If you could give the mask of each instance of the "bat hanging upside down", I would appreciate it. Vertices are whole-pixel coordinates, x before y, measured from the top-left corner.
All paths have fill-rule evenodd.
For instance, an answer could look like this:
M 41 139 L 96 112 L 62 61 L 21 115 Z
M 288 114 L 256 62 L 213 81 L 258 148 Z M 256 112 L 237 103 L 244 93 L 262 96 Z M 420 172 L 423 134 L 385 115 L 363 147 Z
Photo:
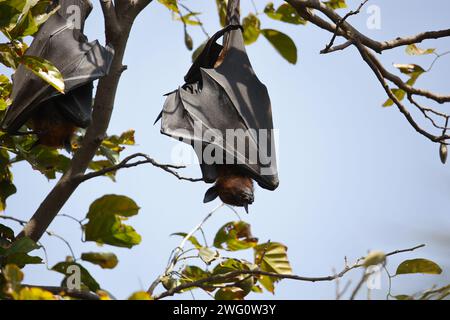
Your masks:
M 254 191 L 253 180 L 247 175 L 236 165 L 217 165 L 218 176 L 214 186 L 207 190 L 204 199 L 204 203 L 209 202 L 218 197 L 226 204 L 234 206 L 244 207 L 248 214 L 248 206 L 254 202 Z
M 254 202 L 254 193 L 253 180 L 247 175 L 236 165 L 217 165 L 218 176 L 215 185 L 206 192 L 204 199 L 204 204 L 211 201 L 218 197 L 226 204 L 245 208 L 245 209 L 248 214 L 248 206 Z M 222 64 L 227 53 L 227 47 L 224 47 L 221 51 L 214 65 L 214 69 L 218 67 Z
M 113 48 L 108 45 L 104 47 L 97 40 L 89 42 L 83 31 L 85 21 L 94 7 L 89 0 L 58 0 L 50 3 L 51 8 L 54 2 L 60 5 L 58 12 L 52 15 L 39 29 L 26 53 L 29 56 L 33 56 L 50 61 L 60 72 L 64 81 L 64 93 L 57 91 L 49 84 L 36 75 L 24 65 L 20 65 L 14 74 L 11 97 L 13 101 L 0 125 L 0 129 L 12 135 L 28 135 L 29 131 L 23 132 L 23 128 L 26 124 L 38 138 L 35 144 L 58 148 L 64 147 L 70 150 L 72 136 L 77 128 L 87 128 L 90 124 L 92 115 L 93 95 L 93 82 L 107 75 L 111 65 L 114 54 Z M 75 6 L 79 9 L 77 24 L 73 19 L 72 12 L 66 9 Z
M 254 202 L 254 192 L 253 179 L 261 187 L 270 190 L 275 190 L 279 184 L 277 171 L 275 149 L 270 149 L 270 162 L 262 164 L 258 158 L 256 164 L 250 161 L 249 154 L 264 154 L 260 146 L 264 143 L 273 147 L 272 134 L 273 126 L 271 106 L 267 88 L 258 79 L 247 56 L 241 27 L 237 21 L 214 34 L 209 40 L 184 77 L 185 83 L 177 89 L 167 94 L 163 109 L 156 121 L 161 120 L 161 133 L 184 142 L 194 147 L 196 141 L 201 141 L 203 148 L 212 144 L 224 153 L 233 157 L 233 164 L 210 164 L 204 161 L 202 152 L 197 152 L 204 181 L 208 183 L 215 182 L 214 186 L 206 191 L 203 202 L 210 202 L 218 197 L 226 204 L 243 207 L 248 211 L 248 206 Z M 240 150 L 234 142 L 217 144 L 195 129 L 198 122 L 204 128 L 213 128 L 226 137 L 228 130 L 241 130 L 250 134 L 250 138 L 236 136 L 238 143 L 244 143 L 245 151 Z M 259 140 L 252 132 L 259 132 L 263 130 L 269 134 Z M 216 42 L 220 37 L 224 37 L 223 47 Z M 237 159 L 244 159 L 241 164 Z
M 71 140 L 74 133 L 75 133 L 76 127 L 74 123 L 64 117 L 58 109 L 52 104 L 46 104 L 39 109 L 31 119 L 30 125 L 33 131 L 36 135 L 38 139 L 36 143 L 42 145 L 55 148 L 61 148 L 63 147 L 70 151 L 71 147 Z

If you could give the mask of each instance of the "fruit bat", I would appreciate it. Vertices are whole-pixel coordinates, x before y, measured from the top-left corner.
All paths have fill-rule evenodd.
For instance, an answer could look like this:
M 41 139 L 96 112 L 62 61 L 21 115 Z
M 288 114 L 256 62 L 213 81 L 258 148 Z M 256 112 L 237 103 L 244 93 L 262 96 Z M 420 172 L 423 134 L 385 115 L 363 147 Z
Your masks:
M 77 127 L 86 128 L 90 125 L 93 100 L 93 81 L 107 75 L 112 61 L 114 52 L 112 47 L 100 45 L 98 41 L 88 42 L 87 38 L 83 33 L 85 21 L 92 9 L 92 3 L 88 0 L 59 0 L 60 8 L 39 29 L 25 55 L 46 59 L 56 66 L 63 76 L 66 92 L 62 94 L 22 65 L 16 71 L 13 76 L 12 103 L 8 109 L 2 124 L 2 129 L 13 135 L 19 134 L 19 129 L 25 124 L 29 125 L 38 138 L 38 143 L 54 147 L 70 146 L 70 138 Z
M 246 207 L 254 201 L 252 178 L 262 187 L 269 190 L 275 190 L 279 184 L 275 154 L 271 105 L 267 89 L 258 79 L 246 54 L 241 27 L 237 25 L 229 25 L 212 36 L 184 78 L 185 84 L 178 89 L 168 94 L 161 113 L 157 120 L 161 119 L 161 133 L 192 145 L 199 159 L 204 181 L 208 183 L 217 182 L 205 194 L 204 202 L 208 202 L 218 197 L 227 204 Z M 203 161 L 205 153 L 211 147 L 228 160 L 223 163 L 210 163 Z M 233 141 L 227 141 L 226 134 L 230 129 L 236 132 L 240 131 L 246 133 L 233 137 Z M 209 129 L 213 129 L 219 134 L 213 140 L 203 134 Z M 222 35 L 224 39 L 223 47 L 216 42 Z M 254 154 L 258 155 L 257 161 L 249 159 Z M 265 155 L 269 151 L 268 157 L 262 161 L 261 154 Z M 259 130 L 264 131 L 267 135 L 259 135 Z M 245 149 L 235 147 L 245 145 Z

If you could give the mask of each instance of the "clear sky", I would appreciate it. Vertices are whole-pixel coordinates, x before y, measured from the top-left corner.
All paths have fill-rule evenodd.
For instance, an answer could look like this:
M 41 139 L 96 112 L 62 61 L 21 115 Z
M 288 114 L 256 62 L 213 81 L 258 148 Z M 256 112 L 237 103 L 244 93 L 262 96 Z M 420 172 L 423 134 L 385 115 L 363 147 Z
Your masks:
M 280 187 L 274 193 L 258 188 L 249 215 L 241 214 L 252 226 L 252 232 L 263 241 L 268 240 L 282 242 L 289 247 L 288 254 L 295 273 L 307 276 L 332 275 L 332 268 L 342 270 L 345 256 L 351 261 L 366 254 L 369 249 L 390 251 L 427 243 L 426 249 L 393 257 L 388 261 L 391 273 L 403 259 L 415 257 L 429 258 L 439 263 L 445 269 L 441 276 L 412 275 L 393 280 L 394 294 L 412 293 L 424 288 L 450 281 L 450 214 L 450 167 L 440 164 L 437 146 L 416 133 L 395 107 L 384 109 L 380 106 L 386 99 L 385 93 L 368 67 L 353 48 L 326 56 L 318 54 L 330 40 L 330 34 L 311 25 L 306 27 L 286 25 L 269 19 L 261 14 L 262 26 L 282 30 L 293 38 L 299 49 L 299 62 L 294 66 L 285 62 L 263 37 L 247 48 L 253 66 L 260 79 L 267 85 L 272 101 L 274 122 L 280 133 L 279 154 Z M 123 194 L 135 199 L 141 209 L 140 214 L 129 221 L 143 237 L 142 244 L 130 250 L 80 242 L 80 231 L 75 222 L 57 217 L 50 229 L 64 235 L 73 245 L 77 255 L 89 251 L 114 251 L 120 259 L 117 269 L 104 271 L 96 266 L 86 265 L 103 287 L 122 299 L 134 291 L 146 288 L 164 268 L 171 251 L 181 239 L 168 236 L 173 232 L 188 231 L 219 203 L 202 204 L 203 195 L 208 186 L 203 183 L 182 182 L 151 165 L 118 172 L 116 184 L 105 177 L 83 184 L 61 211 L 79 218 L 84 217 L 91 202 L 104 194 Z M 128 69 L 123 75 L 109 132 L 115 134 L 132 128 L 136 129 L 137 146 L 128 149 L 126 153 L 143 152 L 162 162 L 170 162 L 174 141 L 159 134 L 159 125 L 153 127 L 153 121 L 161 110 L 164 99 L 163 95 L 179 86 L 191 62 L 189 52 L 184 48 L 182 24 L 172 21 L 168 10 L 155 1 L 139 17 L 132 32 L 125 59 Z M 370 0 L 381 8 L 381 30 L 370 30 L 365 26 L 368 15 L 365 11 L 349 20 L 368 36 L 381 40 L 449 27 L 450 2 L 443 0 L 425 1 L 419 0 Z M 14 166 L 15 182 L 20 192 L 11 198 L 6 213 L 24 219 L 29 218 L 53 185 L 25 163 Z M 315 299 L 334 298 L 334 284 L 283 281 L 276 287 L 276 294 L 250 295 L 251 299 Z M 423 75 L 417 85 L 443 93 L 450 93 L 448 74 L 450 67 L 450 56 L 438 61 L 432 73 Z M 214 0 L 186 1 L 194 11 L 200 11 L 207 30 L 212 34 L 219 27 Z M 56 285 L 61 281 L 61 275 L 48 271 L 42 266 L 26 267 L 26 283 Z M 382 62 L 393 71 L 392 63 L 419 63 L 426 67 L 431 63 L 432 57 L 411 57 L 399 50 L 383 53 Z M 89 38 L 104 41 L 102 17 L 98 2 L 94 1 L 95 8 L 85 27 Z M 45 236 L 42 241 L 47 249 L 51 266 L 60 261 L 69 253 L 62 242 Z M 211 242 L 218 227 L 236 218 L 229 209 L 221 209 L 206 226 L 206 233 Z M 450 50 L 449 40 L 425 42 L 423 47 L 437 47 L 439 52 Z M 190 28 L 196 46 L 204 40 L 199 29 Z M 192 164 L 183 174 L 195 177 L 200 175 L 198 167 Z M 382 289 L 374 292 L 373 297 L 383 298 L 388 284 L 383 278 Z M 241 0 L 244 14 L 251 7 L 249 0 Z M 355 283 L 361 274 L 358 269 L 350 278 Z M 349 5 L 354 9 L 360 2 L 349 0 Z M 266 2 L 256 1 L 261 12 Z M 195 291 L 195 297 L 206 297 Z

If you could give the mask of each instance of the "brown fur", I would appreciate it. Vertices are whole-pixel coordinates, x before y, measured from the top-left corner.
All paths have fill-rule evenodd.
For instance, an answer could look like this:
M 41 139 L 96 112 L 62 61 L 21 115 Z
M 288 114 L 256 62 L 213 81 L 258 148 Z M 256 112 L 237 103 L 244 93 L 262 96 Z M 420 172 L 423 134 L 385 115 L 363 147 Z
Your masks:
M 33 131 L 35 131 L 38 138 L 38 144 L 56 148 L 64 147 L 68 145 L 76 129 L 75 125 L 69 121 L 65 119 L 63 115 L 51 105 L 41 107 L 32 118 L 32 122 L 31 124 Z
M 240 171 L 236 166 L 230 165 L 223 165 L 218 168 L 219 175 L 216 181 L 215 187 L 220 198 L 224 203 L 235 206 L 243 206 L 254 203 L 254 188 L 252 179 Z

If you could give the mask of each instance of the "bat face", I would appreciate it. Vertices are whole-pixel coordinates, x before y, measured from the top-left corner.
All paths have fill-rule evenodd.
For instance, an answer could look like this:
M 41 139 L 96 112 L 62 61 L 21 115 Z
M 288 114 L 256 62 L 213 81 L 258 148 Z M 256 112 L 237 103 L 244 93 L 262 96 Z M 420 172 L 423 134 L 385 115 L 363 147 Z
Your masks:
M 231 187 L 249 185 L 245 182 L 255 180 L 261 187 L 271 190 L 277 189 L 278 182 L 271 107 L 267 88 L 260 82 L 252 68 L 244 47 L 242 33 L 238 26 L 229 26 L 212 37 L 185 77 L 186 84 L 168 95 L 161 114 L 162 121 L 161 128 L 162 133 L 192 145 L 199 159 L 204 182 L 216 182 L 216 194 L 227 204 L 241 205 L 253 202 L 253 187 Z M 236 178 L 221 181 L 218 163 L 238 167 L 245 179 Z M 211 162 L 205 159 L 205 155 L 213 147 L 216 154 L 224 155 L 226 162 Z M 223 47 L 214 42 L 221 36 L 228 32 L 228 41 Z M 204 132 L 213 131 L 218 134 L 212 138 Z M 237 133 L 229 139 L 228 135 L 230 131 Z
M 29 119 L 33 119 L 34 126 L 42 129 L 39 133 L 51 132 L 50 128 L 41 128 L 45 124 L 51 123 L 50 119 L 43 119 L 44 116 L 59 114 L 59 119 L 55 118 L 53 122 L 54 126 L 61 126 L 61 116 L 69 127 L 87 127 L 91 120 L 93 82 L 107 74 L 111 64 L 114 52 L 112 48 L 101 46 L 98 41 L 89 42 L 83 32 L 84 22 L 92 9 L 92 4 L 87 0 L 59 0 L 61 9 L 43 24 L 25 54 L 45 59 L 53 63 L 62 74 L 65 85 L 65 95 L 61 94 L 22 65 L 16 70 L 13 80 L 12 98 L 13 102 L 6 114 L 2 124 L 2 129 L 12 134 L 16 133 Z M 77 25 L 70 16 L 71 11 L 66 10 L 72 6 L 77 6 L 80 10 L 81 21 Z M 48 108 L 56 108 L 57 112 L 49 113 Z M 51 136 L 46 138 L 41 137 L 40 141 L 51 140 Z M 72 130 L 67 128 L 67 132 Z

